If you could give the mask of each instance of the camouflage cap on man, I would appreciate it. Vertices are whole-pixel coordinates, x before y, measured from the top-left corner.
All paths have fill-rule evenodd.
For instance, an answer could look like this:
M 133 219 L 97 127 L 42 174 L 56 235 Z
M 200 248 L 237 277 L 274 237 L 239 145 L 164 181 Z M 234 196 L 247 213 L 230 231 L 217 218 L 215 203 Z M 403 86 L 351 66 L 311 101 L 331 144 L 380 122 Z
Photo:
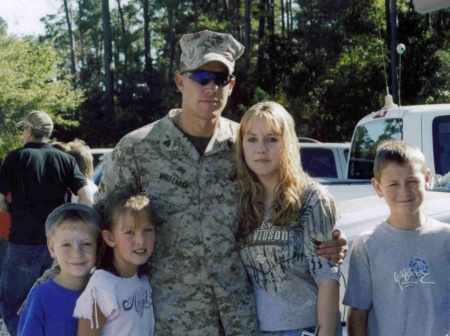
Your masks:
M 16 122 L 16 127 L 20 129 L 22 129 L 26 127 L 30 127 L 35 130 L 46 131 L 50 131 L 50 133 L 53 129 L 53 122 L 51 118 L 47 113 L 40 111 L 33 111 L 26 116 L 25 119 L 17 123 Z
M 212 61 L 218 61 L 227 66 L 230 75 L 234 71 L 235 61 L 244 53 L 244 46 L 237 41 L 231 34 L 219 33 L 207 30 L 195 33 L 183 35 L 179 42 L 182 50 L 181 58 L 181 62 L 191 69 L 196 69 L 205 64 Z

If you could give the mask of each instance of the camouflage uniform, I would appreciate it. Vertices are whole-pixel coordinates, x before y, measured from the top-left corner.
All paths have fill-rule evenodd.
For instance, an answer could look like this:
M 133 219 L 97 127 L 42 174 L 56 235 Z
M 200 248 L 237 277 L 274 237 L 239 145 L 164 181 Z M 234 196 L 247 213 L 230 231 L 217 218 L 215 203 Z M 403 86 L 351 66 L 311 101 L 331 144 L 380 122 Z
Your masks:
M 152 258 L 154 269 L 150 279 L 153 290 L 154 309 L 156 322 L 155 335 L 161 336 L 176 335 L 219 335 L 219 320 L 222 322 L 226 335 L 256 335 L 257 331 L 254 295 L 239 257 L 234 235 L 237 229 L 237 191 L 233 149 L 238 124 L 221 117 L 220 123 L 203 156 L 199 154 L 192 144 L 175 125 L 171 118 L 182 110 L 172 110 L 163 119 L 134 131 L 123 138 L 104 162 L 101 182 L 98 198 L 102 199 L 109 192 L 125 187 L 147 192 L 150 196 L 156 218 L 161 222 L 157 229 L 155 253 Z

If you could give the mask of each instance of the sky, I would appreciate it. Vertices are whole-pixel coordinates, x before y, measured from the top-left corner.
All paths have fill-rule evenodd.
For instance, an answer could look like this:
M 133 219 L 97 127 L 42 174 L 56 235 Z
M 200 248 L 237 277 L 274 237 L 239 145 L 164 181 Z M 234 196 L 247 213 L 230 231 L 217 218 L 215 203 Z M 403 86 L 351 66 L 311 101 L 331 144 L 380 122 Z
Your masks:
M 8 23 L 8 34 L 13 34 L 21 36 L 26 35 L 35 35 L 44 34 L 44 26 L 39 19 L 48 14 L 53 14 L 57 12 L 59 7 L 63 4 L 62 0 L 0 0 L 0 16 Z

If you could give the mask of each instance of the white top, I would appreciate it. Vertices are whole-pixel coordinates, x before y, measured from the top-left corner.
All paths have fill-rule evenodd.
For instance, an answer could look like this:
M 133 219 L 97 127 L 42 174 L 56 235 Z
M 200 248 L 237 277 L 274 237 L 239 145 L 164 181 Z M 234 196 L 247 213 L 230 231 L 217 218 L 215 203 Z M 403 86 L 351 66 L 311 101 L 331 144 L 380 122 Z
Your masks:
M 108 336 L 116 335 L 125 336 L 152 336 L 154 327 L 154 319 L 152 298 L 151 295 L 152 291 L 147 276 L 140 278 L 136 274 L 130 278 L 121 278 L 103 270 L 96 270 L 92 276 L 86 288 L 77 301 L 74 313 L 74 317 L 88 319 L 91 321 L 91 328 L 98 328 L 97 311 L 93 309 L 95 303 L 98 306 L 106 318 L 101 335 Z

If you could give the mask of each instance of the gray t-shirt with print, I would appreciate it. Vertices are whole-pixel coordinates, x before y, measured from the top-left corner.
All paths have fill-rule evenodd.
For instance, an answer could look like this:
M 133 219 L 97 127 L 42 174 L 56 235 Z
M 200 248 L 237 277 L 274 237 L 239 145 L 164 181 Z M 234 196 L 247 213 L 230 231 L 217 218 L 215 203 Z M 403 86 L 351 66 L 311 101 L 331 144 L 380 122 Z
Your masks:
M 261 331 L 272 331 L 295 330 L 317 326 L 317 304 L 318 286 L 324 279 L 333 279 L 339 282 L 339 267 L 318 255 L 315 247 L 309 237 L 321 241 L 331 240 L 336 217 L 335 203 L 324 187 L 312 181 L 302 196 L 302 206 L 299 212 L 299 217 L 287 227 L 279 227 L 273 226 L 270 220 L 270 214 L 256 230 L 248 237 L 244 247 L 240 249 L 240 256 L 253 283 L 257 307 L 258 323 Z
M 343 304 L 361 309 L 369 310 L 369 328 L 368 332 L 370 336 L 414 335 L 419 336 L 443 336 L 448 334 L 450 330 L 450 225 L 439 222 L 429 218 L 424 226 L 415 230 L 400 230 L 384 221 L 374 229 L 364 233 L 355 240 L 350 257 L 348 285 Z

